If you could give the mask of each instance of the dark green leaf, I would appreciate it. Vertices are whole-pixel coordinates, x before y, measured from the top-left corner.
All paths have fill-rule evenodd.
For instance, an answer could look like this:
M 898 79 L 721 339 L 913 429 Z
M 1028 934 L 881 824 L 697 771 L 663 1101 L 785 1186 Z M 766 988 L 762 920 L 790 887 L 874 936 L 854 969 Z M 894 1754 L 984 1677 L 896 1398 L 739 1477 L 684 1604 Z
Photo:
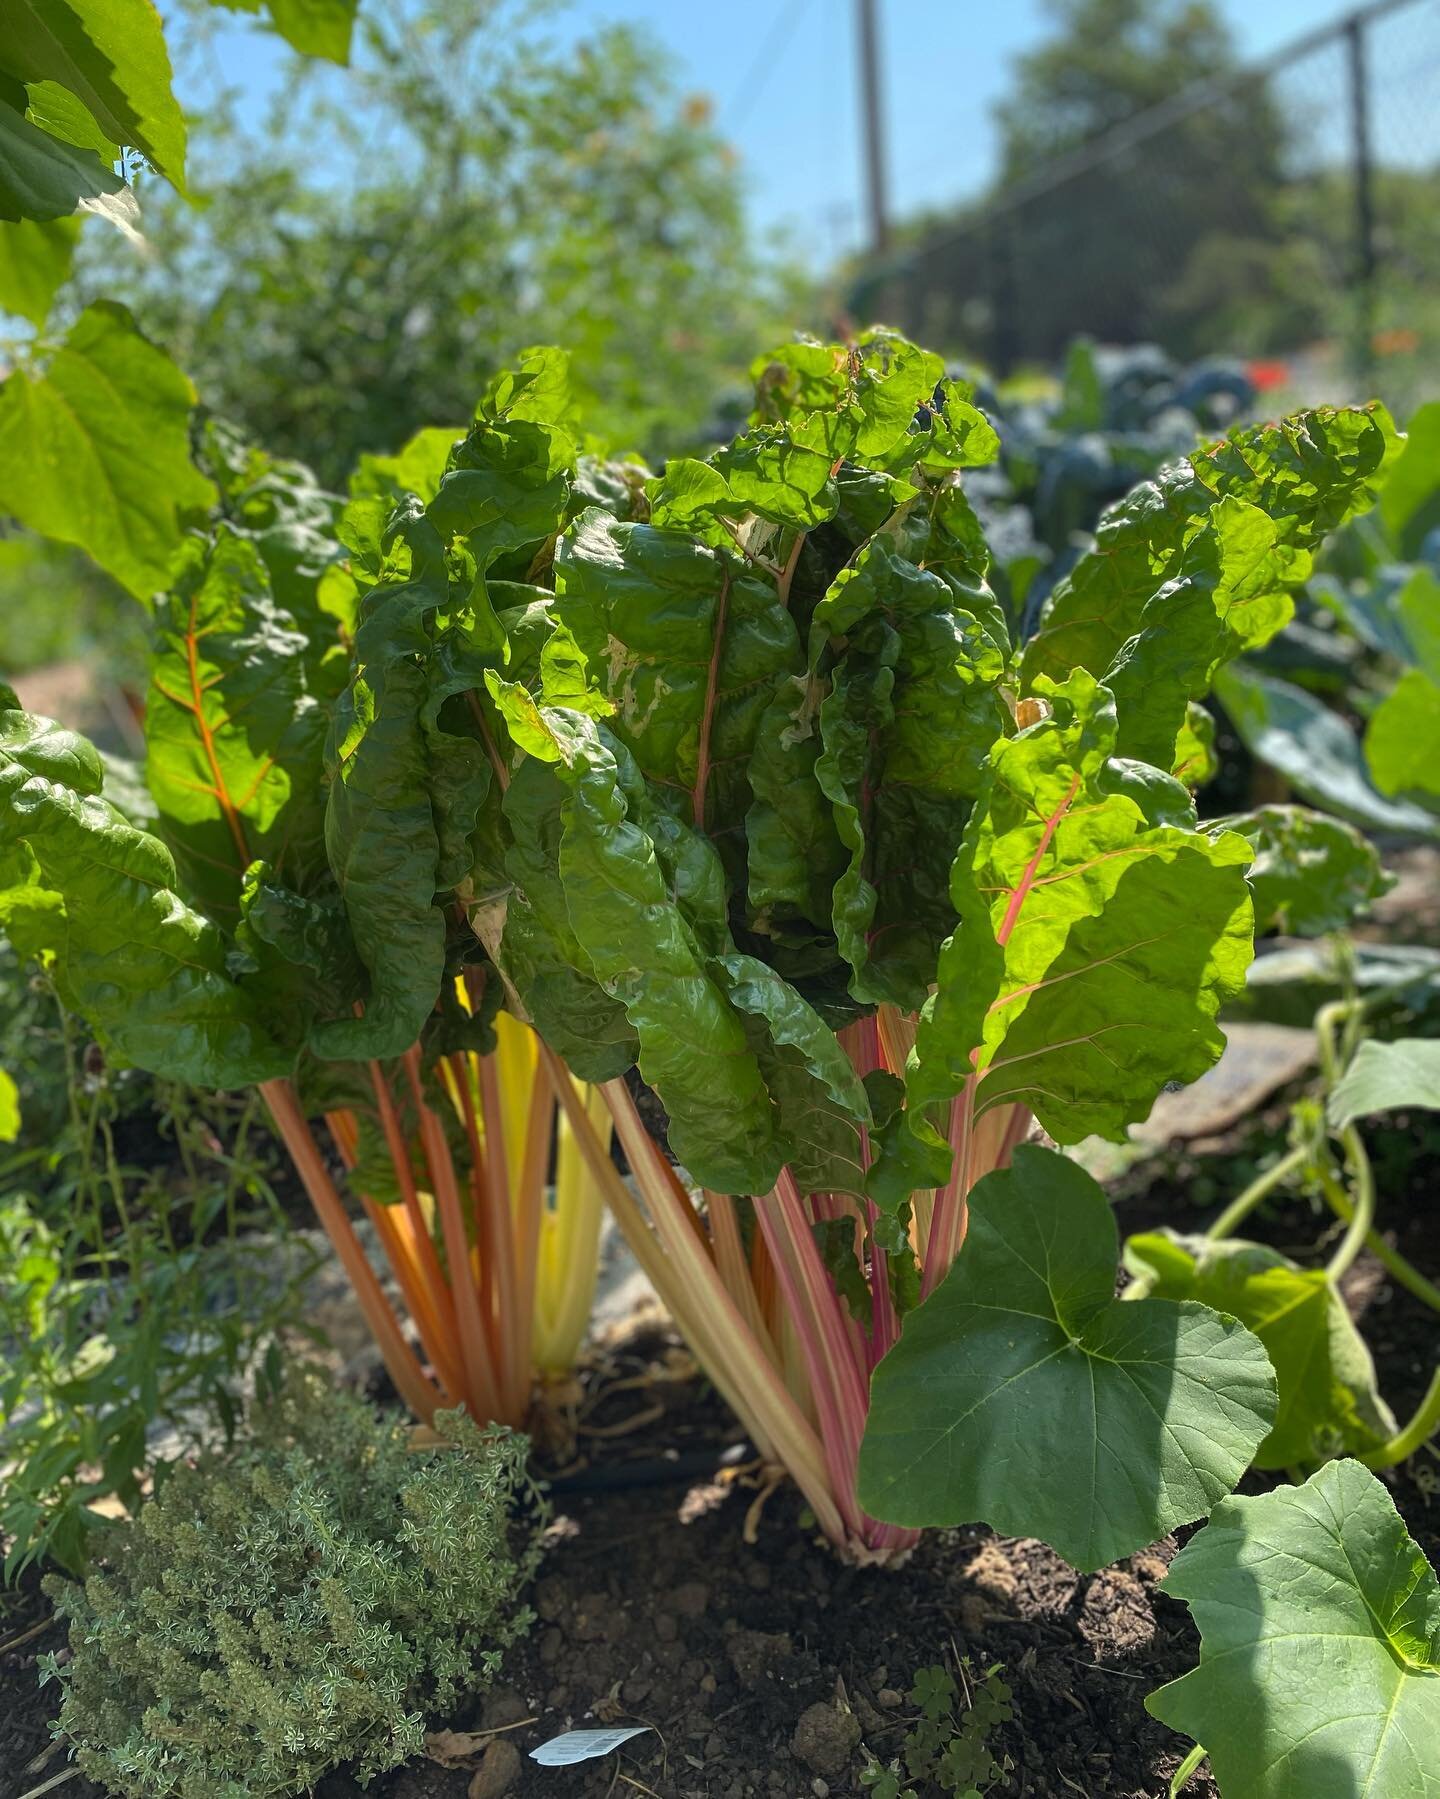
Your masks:
M 1389 890 L 1394 880 L 1382 870 L 1377 850 L 1354 827 L 1299 807 L 1276 805 L 1220 820 L 1217 826 L 1244 836 L 1256 853 L 1248 875 L 1255 906 L 1256 935 L 1275 930 L 1291 935 L 1316 936 L 1345 928 L 1376 899 Z
M 1204 1514 L 1238 1481 L 1275 1416 L 1275 1382 L 1263 1348 L 1245 1327 L 1201 1305 L 1149 1299 L 1127 1304 L 1114 1299 L 1116 1232 L 1109 1201 L 1086 1172 L 1056 1153 L 1022 1144 L 1010 1169 L 985 1176 L 971 1192 L 969 1234 L 959 1256 L 934 1294 L 906 1318 L 899 1343 L 876 1369 L 858 1479 L 859 1501 L 875 1518 L 915 1526 L 985 1522 L 1005 1534 L 1040 1537 L 1080 1569 L 1095 1569 Z

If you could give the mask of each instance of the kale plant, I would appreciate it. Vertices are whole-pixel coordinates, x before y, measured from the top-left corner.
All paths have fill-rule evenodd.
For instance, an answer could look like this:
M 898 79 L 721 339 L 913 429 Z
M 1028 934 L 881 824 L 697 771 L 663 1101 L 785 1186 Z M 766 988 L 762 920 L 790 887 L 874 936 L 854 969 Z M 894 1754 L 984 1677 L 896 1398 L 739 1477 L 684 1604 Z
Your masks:
M 525 1473 L 526 1439 L 499 1426 L 482 1430 L 460 1412 L 437 1415 L 444 1448 L 412 1453 L 404 1424 L 380 1419 L 360 1400 L 331 1392 L 313 1371 L 297 1370 L 273 1401 L 254 1408 L 252 1435 L 239 1450 L 175 1471 L 134 1519 L 109 1535 L 95 1571 L 81 1587 L 53 1577 L 46 1586 L 71 1624 L 71 1663 L 46 1669 L 66 1684 L 58 1728 L 75 1744 L 80 1770 L 128 1799 L 250 1799 L 300 1791 L 343 1760 L 363 1783 L 421 1749 L 427 1713 L 441 1713 L 460 1693 L 485 1686 L 533 1619 L 519 1597 L 538 1560 L 537 1499 Z

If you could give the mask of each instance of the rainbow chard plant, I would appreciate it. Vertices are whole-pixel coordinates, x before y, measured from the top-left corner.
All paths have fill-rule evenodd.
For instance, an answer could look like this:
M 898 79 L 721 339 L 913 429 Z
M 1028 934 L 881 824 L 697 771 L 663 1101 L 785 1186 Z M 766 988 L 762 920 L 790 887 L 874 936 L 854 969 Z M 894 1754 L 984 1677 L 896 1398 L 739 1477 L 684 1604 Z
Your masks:
M 589 1318 L 603 1205 L 528 1024 L 496 1013 L 502 989 L 463 924 L 431 911 L 408 949 L 427 1003 L 398 1014 L 383 979 L 370 977 L 365 955 L 395 897 L 394 856 L 381 831 L 402 823 L 431 844 L 424 904 L 468 865 L 463 830 L 442 838 L 430 786 L 453 777 L 459 806 L 476 779 L 414 710 L 403 744 L 387 718 L 390 770 L 372 783 L 373 752 L 350 759 L 333 789 L 327 771 L 346 730 L 354 584 L 341 564 L 336 502 L 297 465 L 273 461 L 212 421 L 201 448 L 200 505 L 154 609 L 143 783 L 114 804 L 101 758 L 85 740 L 27 712 L 0 686 L 0 925 L 19 950 L 48 964 L 65 1004 L 86 1019 L 111 1057 L 205 1088 L 258 1087 L 405 1402 L 422 1419 L 462 1402 L 479 1421 L 530 1422 L 536 1376 L 549 1424 L 563 1433 L 567 1382 Z M 367 458 L 341 529 L 361 531 L 402 471 L 412 485 L 437 473 L 455 433 L 426 433 L 398 459 Z M 590 1134 L 607 1146 L 610 1126 L 594 1096 L 566 1091 Z M 407 794 L 393 785 L 397 757 L 411 784 Z
M 824 1534 L 856 1560 L 896 1559 L 924 1525 L 979 1517 L 1094 1567 L 1202 1514 L 1235 1483 L 1272 1425 L 1276 1390 L 1263 1347 L 1236 1320 L 1189 1301 L 1115 1302 L 1116 1236 L 1100 1189 L 1053 1148 L 1095 1133 L 1120 1138 L 1168 1083 L 1194 1080 L 1221 1052 L 1218 1010 L 1242 986 L 1253 937 L 1247 836 L 1198 824 L 1190 790 L 1209 772 L 1205 695 L 1217 668 L 1282 627 L 1320 536 L 1368 503 L 1396 437 L 1381 409 L 1322 409 L 1238 435 L 1169 469 L 1112 510 L 1025 646 L 986 582 L 988 554 L 963 475 L 995 454 L 995 432 L 936 357 L 878 329 L 847 345 L 792 344 L 757 364 L 757 407 L 746 432 L 705 460 L 673 460 L 660 475 L 587 456 L 561 353 L 537 349 L 494 385 L 433 493 L 398 505 L 357 556 L 356 656 L 328 831 L 352 928 L 370 976 L 366 1012 L 412 1034 L 433 1004 L 444 915 L 466 921 L 511 1012 L 531 1021 L 577 1141 L 643 1266 L 765 1458 L 794 1476 Z M 398 803 L 353 812 L 370 886 L 345 881 L 352 802 L 367 766 L 415 809 L 417 858 Z M 599 1089 L 633 1174 L 623 1182 L 579 1103 L 572 1078 Z M 665 1108 L 669 1155 L 647 1128 L 626 1075 L 634 1065 Z M 401 754 L 419 717 L 432 747 L 428 786 Z M 434 821 L 454 853 L 434 879 Z

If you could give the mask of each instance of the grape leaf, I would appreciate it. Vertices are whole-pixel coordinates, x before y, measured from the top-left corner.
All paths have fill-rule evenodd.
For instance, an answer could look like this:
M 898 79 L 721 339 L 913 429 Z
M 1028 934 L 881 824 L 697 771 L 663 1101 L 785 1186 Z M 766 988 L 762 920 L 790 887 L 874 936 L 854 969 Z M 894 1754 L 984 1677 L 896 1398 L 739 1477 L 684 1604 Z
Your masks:
M 0 487 L 7 511 L 39 535 L 78 545 L 138 598 L 148 600 L 166 581 L 180 538 L 180 512 L 210 507 L 216 492 L 190 461 L 188 421 L 196 397 L 189 381 L 163 353 L 143 338 L 125 308 L 103 300 L 85 309 L 41 376 L 17 367 L 0 386 Z
M 72 218 L 26 219 L 15 222 L 0 221 L 0 311 L 15 314 L 42 328 L 45 323 L 55 294 L 68 276 L 80 223 Z
M 1300 1487 L 1283 1486 L 1259 1497 L 1225 1499 L 1172 1565 L 1164 1590 L 1188 1603 L 1202 1638 L 1199 1665 L 1146 1698 L 1146 1709 L 1173 1729 L 1204 1743 L 1224 1799 L 1400 1799 L 1435 1799 L 1440 1793 L 1440 1585 L 1381 1482 L 1358 1462 L 1346 1459 L 1325 1465 Z
M 66 218 L 87 203 L 102 212 L 127 190 L 125 182 L 89 147 L 71 143 L 40 128 L 16 108 L 0 100 L 0 221 L 15 223 L 26 220 L 44 222 Z
M 55 81 L 76 96 L 111 141 L 138 149 L 178 189 L 184 192 L 185 124 L 171 89 L 171 69 L 159 12 L 150 0 L 8 0 L 5 37 L 0 42 L 0 70 L 25 83 Z
M 875 1370 L 857 1489 L 865 1511 L 884 1521 L 915 1527 L 984 1521 L 1005 1534 L 1040 1537 L 1080 1569 L 1096 1569 L 1203 1515 L 1238 1482 L 1276 1415 L 1275 1379 L 1261 1344 L 1237 1321 L 1192 1302 L 1115 1300 L 1116 1227 L 1106 1194 L 1082 1168 L 1055 1152 L 1022 1144 L 1010 1168 L 987 1175 L 971 1190 L 969 1233 L 960 1254 L 930 1298 L 906 1316 L 899 1343 Z

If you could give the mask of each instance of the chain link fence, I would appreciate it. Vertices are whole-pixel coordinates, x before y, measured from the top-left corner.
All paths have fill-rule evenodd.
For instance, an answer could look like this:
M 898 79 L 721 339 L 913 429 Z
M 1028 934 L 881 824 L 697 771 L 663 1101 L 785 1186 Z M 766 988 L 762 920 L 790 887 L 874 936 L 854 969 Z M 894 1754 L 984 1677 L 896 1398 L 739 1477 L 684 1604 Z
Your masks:
M 862 272 L 852 300 L 855 313 L 884 312 L 922 340 L 982 359 L 1004 374 L 1025 363 L 1053 363 L 1078 332 L 1111 343 L 1157 342 L 1179 356 L 1232 353 L 1258 364 L 1263 383 L 1305 397 L 1378 392 L 1405 405 L 1440 390 L 1440 0 L 1377 0 L 1252 67 L 1195 85 L 925 233 Z

